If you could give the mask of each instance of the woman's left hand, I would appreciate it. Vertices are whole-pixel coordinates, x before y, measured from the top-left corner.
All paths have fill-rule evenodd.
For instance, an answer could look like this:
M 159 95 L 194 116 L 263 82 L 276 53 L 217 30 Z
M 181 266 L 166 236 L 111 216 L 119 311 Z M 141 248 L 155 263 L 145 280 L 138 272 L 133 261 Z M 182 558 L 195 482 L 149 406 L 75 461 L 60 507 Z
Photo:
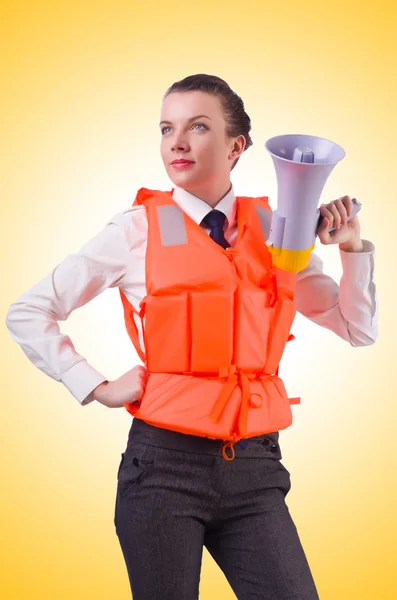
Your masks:
M 320 205 L 320 215 L 323 219 L 318 227 L 316 232 L 322 244 L 340 244 L 343 250 L 344 245 L 347 248 L 353 245 L 358 248 L 362 245 L 360 234 L 360 224 L 357 215 L 348 221 L 347 218 L 351 215 L 353 207 L 353 203 L 350 197 L 346 195 L 327 204 Z M 335 230 L 331 232 L 327 231 L 332 227 L 335 227 Z

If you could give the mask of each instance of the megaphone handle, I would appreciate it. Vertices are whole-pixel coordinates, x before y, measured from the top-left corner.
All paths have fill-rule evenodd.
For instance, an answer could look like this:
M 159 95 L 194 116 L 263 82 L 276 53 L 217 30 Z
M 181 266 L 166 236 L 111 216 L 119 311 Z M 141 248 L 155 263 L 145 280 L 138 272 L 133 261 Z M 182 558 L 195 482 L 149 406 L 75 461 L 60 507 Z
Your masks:
M 360 210 L 362 205 L 361 204 L 356 198 L 352 198 L 353 206 L 352 210 L 352 214 L 348 217 L 347 221 L 348 221 L 352 218 L 357 215 Z M 317 228 L 321 223 L 323 219 L 321 215 L 319 218 Z M 334 231 L 337 228 L 333 227 L 328 230 L 328 232 Z M 318 213 L 320 214 L 320 209 L 318 209 Z

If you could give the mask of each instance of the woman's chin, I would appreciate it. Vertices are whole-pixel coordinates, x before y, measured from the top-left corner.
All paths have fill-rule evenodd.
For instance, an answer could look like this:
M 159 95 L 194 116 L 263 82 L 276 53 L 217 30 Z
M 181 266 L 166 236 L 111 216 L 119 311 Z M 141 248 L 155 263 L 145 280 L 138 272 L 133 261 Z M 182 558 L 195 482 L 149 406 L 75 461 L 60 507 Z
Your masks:
M 189 182 L 193 182 L 197 179 L 197 175 L 194 175 L 190 172 L 189 174 L 187 171 L 183 172 L 183 171 L 176 173 L 175 171 L 171 173 L 169 173 L 169 176 L 171 180 L 175 185 L 179 186 L 182 182 L 184 183 Z

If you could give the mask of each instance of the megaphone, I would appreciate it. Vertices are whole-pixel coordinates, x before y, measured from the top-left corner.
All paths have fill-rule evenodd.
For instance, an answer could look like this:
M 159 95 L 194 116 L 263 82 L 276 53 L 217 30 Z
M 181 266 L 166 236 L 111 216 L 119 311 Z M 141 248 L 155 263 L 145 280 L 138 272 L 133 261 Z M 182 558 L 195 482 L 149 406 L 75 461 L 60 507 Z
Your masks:
M 341 146 L 327 139 L 311 135 L 287 134 L 271 138 L 265 143 L 265 147 L 272 157 L 276 171 L 278 190 L 277 208 L 272 214 L 270 233 L 266 243 L 272 255 L 273 263 L 284 271 L 299 272 L 307 266 L 311 252 L 314 248 L 317 228 L 321 217 L 318 202 L 327 179 L 336 164 L 345 157 L 345 152 Z M 361 205 L 356 198 L 352 198 L 353 210 L 348 220 L 352 218 L 359 212 Z

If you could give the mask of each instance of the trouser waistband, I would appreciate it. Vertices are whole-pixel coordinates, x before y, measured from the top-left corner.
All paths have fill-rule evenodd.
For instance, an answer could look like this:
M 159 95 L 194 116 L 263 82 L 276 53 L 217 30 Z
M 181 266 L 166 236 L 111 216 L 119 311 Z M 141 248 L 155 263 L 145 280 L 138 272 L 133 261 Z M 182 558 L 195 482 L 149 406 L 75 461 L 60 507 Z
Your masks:
M 221 450 L 224 443 L 223 439 L 212 439 L 171 430 L 152 425 L 139 418 L 134 416 L 129 433 L 128 444 L 135 441 L 161 447 L 208 454 L 217 454 L 221 455 Z M 247 446 L 243 449 L 237 443 L 234 447 L 235 455 L 242 457 L 251 458 L 255 456 L 263 456 L 263 445 L 269 450 L 269 455 L 279 459 L 281 454 L 278 443 L 279 439 L 279 432 L 277 431 L 256 436 L 249 438 Z

